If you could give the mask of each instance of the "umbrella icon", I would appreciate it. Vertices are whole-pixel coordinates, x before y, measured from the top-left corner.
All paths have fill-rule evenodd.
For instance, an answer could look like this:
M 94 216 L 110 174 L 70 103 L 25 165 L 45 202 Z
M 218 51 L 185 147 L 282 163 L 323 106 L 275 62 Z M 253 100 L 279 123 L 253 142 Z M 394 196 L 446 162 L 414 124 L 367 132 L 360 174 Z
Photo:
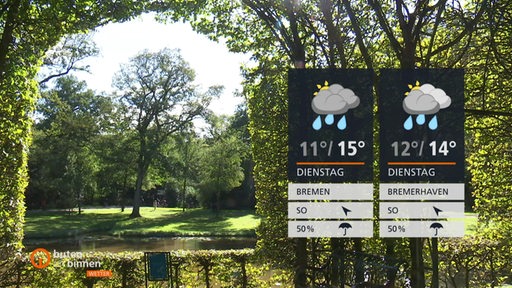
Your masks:
M 435 222 L 431 224 L 430 227 L 431 228 L 436 230 L 436 232 L 434 236 L 437 236 L 438 234 L 438 229 L 443 228 L 444 228 L 442 224 L 437 222 Z
M 348 228 L 352 228 L 351 224 L 347 223 L 348 222 L 344 222 L 340 224 L 339 227 L 340 228 L 344 229 L 344 233 L 343 236 L 346 236 L 346 233 Z

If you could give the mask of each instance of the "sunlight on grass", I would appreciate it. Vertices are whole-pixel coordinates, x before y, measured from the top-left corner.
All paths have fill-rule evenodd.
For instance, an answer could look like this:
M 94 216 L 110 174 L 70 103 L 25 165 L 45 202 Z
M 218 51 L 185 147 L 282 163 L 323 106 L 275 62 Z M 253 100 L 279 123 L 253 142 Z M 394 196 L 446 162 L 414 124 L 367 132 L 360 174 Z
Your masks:
M 239 229 L 254 229 L 259 225 L 260 221 L 260 219 L 254 215 L 246 215 L 241 217 L 231 218 L 227 221 L 230 223 L 231 227 L 236 227 Z
M 165 208 L 141 207 L 141 218 L 129 218 L 132 209 L 128 206 L 123 213 L 120 208 L 85 208 L 80 216 L 75 213 L 70 215 L 62 211 L 28 211 L 26 216 L 25 233 L 26 238 L 56 238 L 83 235 L 110 236 L 117 236 L 121 235 L 132 236 L 229 236 L 237 235 L 244 236 L 252 236 L 260 221 L 258 217 L 254 215 L 254 211 L 238 210 L 225 210 L 217 212 L 203 209 L 188 209 L 184 212 L 179 208 Z
M 465 213 L 464 221 L 465 223 L 465 235 L 473 235 L 476 233 L 478 221 L 478 217 L 476 213 Z

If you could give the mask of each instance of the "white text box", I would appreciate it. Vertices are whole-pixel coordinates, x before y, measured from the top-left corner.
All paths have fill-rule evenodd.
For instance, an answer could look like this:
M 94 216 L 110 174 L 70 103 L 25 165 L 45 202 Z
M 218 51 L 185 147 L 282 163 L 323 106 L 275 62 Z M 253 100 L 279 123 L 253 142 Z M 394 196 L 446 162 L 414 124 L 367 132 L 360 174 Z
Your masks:
M 379 207 L 379 219 L 395 219 L 399 218 L 418 219 L 433 219 L 456 218 L 464 218 L 464 202 L 380 202 Z
M 373 219 L 373 202 L 288 202 L 288 218 L 293 219 L 313 219 L 317 218 L 324 219 Z
M 379 192 L 379 199 L 382 200 L 464 200 L 464 183 L 380 183 Z
M 464 237 L 465 225 L 464 221 L 434 221 L 379 221 L 379 236 L 382 238 L 400 238 L 404 237 L 411 238 L 417 238 L 421 237 L 430 238 L 455 237 Z
M 293 238 L 325 237 L 336 238 L 362 238 L 373 237 L 373 221 L 345 221 L 342 220 L 338 221 L 288 221 L 288 237 Z
M 359 183 L 288 183 L 288 200 L 373 200 L 373 184 Z

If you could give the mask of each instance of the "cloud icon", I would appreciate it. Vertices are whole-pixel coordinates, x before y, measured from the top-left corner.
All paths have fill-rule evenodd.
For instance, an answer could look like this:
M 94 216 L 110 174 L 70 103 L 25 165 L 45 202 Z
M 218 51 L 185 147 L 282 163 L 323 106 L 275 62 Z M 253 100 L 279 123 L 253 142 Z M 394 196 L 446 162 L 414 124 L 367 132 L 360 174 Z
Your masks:
M 440 109 L 440 104 L 436 101 L 434 97 L 428 94 L 424 94 L 421 90 L 414 90 L 409 93 L 407 97 L 404 98 L 403 103 L 403 108 L 406 113 L 413 115 L 426 114 L 428 115 L 437 113 Z
M 346 113 L 350 109 L 354 108 L 358 106 L 360 102 L 360 100 L 351 89 L 345 88 L 339 84 L 331 84 L 327 89 L 325 85 L 313 99 L 311 103 L 312 108 L 314 112 L 320 115 L 326 115 L 330 114 L 337 115 Z
M 438 102 L 440 106 L 440 109 L 443 109 L 449 107 L 451 103 L 451 97 L 447 96 L 444 90 L 437 88 L 436 88 L 432 85 L 427 83 L 421 86 L 420 85 L 419 91 L 420 89 L 423 93 L 431 95 Z
M 432 85 L 428 83 L 418 87 L 413 88 L 403 100 L 403 108 L 406 113 L 413 115 L 418 115 L 423 114 L 428 115 L 437 113 L 441 109 L 449 107 L 451 103 L 451 99 L 442 89 L 436 88 Z
M 422 125 L 427 122 L 425 115 L 435 115 L 429 120 L 428 125 L 429 129 L 434 130 L 438 128 L 438 122 L 436 113 L 441 109 L 448 108 L 451 104 L 451 98 L 441 89 L 437 88 L 432 85 L 427 83 L 420 86 L 418 80 L 415 86 L 409 85 L 410 91 L 404 94 L 408 95 L 403 100 L 402 104 L 405 112 L 411 115 L 417 115 L 416 122 L 418 125 Z M 403 126 L 406 130 L 410 130 L 413 128 L 414 124 L 412 116 L 409 116 L 404 122 Z

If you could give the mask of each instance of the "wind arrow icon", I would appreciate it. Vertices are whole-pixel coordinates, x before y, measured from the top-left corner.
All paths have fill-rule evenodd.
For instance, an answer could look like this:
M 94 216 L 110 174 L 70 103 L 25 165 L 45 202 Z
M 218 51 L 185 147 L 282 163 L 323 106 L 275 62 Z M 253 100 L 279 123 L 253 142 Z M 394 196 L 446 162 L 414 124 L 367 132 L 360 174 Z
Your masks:
M 348 213 L 353 211 L 351 211 L 351 210 L 343 206 L 342 207 L 343 211 L 346 217 L 347 215 L 348 217 Z
M 439 216 L 439 213 L 444 211 L 434 206 L 433 207 L 433 208 L 437 216 Z

